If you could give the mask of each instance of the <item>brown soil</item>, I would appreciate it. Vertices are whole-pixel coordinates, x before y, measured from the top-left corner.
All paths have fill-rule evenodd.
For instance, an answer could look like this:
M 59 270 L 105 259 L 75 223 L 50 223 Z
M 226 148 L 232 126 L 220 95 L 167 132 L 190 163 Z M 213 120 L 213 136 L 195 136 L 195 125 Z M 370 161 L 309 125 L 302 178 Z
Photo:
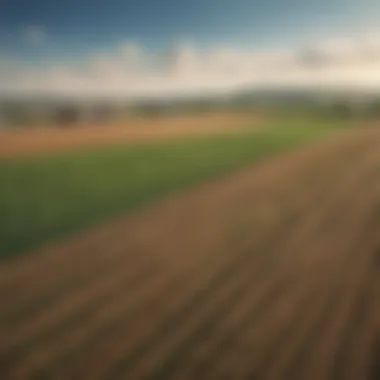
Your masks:
M 116 221 L 59 244 L 53 245 L 18 260 L 0 264 L 0 379 L 9 380 L 38 378 L 55 379 L 316 379 L 376 379 L 379 374 L 380 316 L 380 234 L 380 133 L 374 129 L 347 133 L 311 148 L 301 150 L 175 197 L 150 209 Z
M 257 124 L 257 118 L 243 114 L 223 113 L 216 114 L 194 115 L 151 118 L 131 119 L 120 124 L 108 125 L 81 125 L 66 127 L 37 128 L 30 130 L 6 131 L 0 131 L 0 158 L 16 157 L 34 154 L 40 154 L 64 151 L 69 149 L 125 143 L 139 143 L 155 141 L 165 141 L 169 139 L 196 134 L 201 134 L 236 131 L 252 128 L 253 124 Z

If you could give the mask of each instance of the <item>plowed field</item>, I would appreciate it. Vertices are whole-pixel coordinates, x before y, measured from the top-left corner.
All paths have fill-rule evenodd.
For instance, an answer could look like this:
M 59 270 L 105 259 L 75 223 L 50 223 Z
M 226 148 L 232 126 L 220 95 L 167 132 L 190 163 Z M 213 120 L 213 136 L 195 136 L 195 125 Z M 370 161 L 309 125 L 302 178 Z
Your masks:
M 89 231 L 80 236 L 12 261 L 0 264 L 0 376 L 1 380 L 42 379 L 265 379 L 269 380 L 376 379 L 380 378 L 380 133 L 374 129 L 343 133 L 330 140 L 267 162 L 170 199 L 149 209 Z

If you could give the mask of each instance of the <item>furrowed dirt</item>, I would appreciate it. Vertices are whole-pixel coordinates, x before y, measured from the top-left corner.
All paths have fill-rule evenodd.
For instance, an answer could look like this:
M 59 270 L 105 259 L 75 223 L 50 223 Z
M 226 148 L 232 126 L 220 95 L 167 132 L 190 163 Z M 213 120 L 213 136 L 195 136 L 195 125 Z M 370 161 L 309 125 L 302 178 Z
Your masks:
M 380 357 L 380 132 L 373 128 L 346 133 L 312 147 L 278 158 L 172 198 L 147 210 L 87 232 L 80 236 L 0 265 L 0 378 L 10 380 L 39 378 L 52 379 L 311 379 L 378 379 Z

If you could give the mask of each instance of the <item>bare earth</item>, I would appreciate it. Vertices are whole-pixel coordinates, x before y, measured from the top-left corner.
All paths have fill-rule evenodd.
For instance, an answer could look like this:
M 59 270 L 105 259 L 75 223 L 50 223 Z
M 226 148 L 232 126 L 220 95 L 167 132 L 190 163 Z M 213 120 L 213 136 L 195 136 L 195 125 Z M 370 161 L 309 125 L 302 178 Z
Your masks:
M 0 131 L 0 158 L 13 157 L 36 154 L 65 151 L 69 149 L 125 143 L 136 143 L 156 141 L 167 141 L 171 138 L 178 138 L 196 134 L 201 134 L 227 132 L 245 130 L 252 127 L 255 122 L 252 117 L 246 114 L 226 113 L 219 112 L 214 114 L 179 116 L 152 118 L 132 119 L 121 124 L 113 125 L 86 125 L 56 128 L 39 128 L 31 130 L 9 131 Z
M 374 380 L 380 377 L 380 135 L 376 129 L 348 133 L 309 149 L 301 150 L 173 198 L 148 210 L 104 226 L 16 261 L 0 265 L 0 378 L 4 380 L 33 379 L 237 379 Z

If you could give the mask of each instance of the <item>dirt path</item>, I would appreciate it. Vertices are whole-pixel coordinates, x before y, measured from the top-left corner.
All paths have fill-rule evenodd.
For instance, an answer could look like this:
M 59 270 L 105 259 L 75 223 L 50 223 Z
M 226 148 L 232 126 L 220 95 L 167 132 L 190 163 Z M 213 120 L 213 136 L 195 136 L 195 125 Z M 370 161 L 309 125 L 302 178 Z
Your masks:
M 155 141 L 167 141 L 174 138 L 199 134 L 208 134 L 244 130 L 252 127 L 258 122 L 259 117 L 255 118 L 244 114 L 222 113 L 215 114 L 178 116 L 147 119 L 132 119 L 122 124 L 114 125 L 85 125 L 62 128 L 40 128 L 31 130 L 13 131 L 0 131 L 0 158 L 9 158 L 64 151 L 77 148 L 100 146 L 106 146 L 111 144 L 132 143 L 141 143 Z
M 53 379 L 308 379 L 377 379 L 379 374 L 380 310 L 379 252 L 380 247 L 380 134 L 377 130 L 365 130 L 346 134 L 308 149 L 301 150 L 178 196 L 128 218 L 123 218 L 77 237 L 0 266 L 0 379 L 10 380 L 38 378 Z

